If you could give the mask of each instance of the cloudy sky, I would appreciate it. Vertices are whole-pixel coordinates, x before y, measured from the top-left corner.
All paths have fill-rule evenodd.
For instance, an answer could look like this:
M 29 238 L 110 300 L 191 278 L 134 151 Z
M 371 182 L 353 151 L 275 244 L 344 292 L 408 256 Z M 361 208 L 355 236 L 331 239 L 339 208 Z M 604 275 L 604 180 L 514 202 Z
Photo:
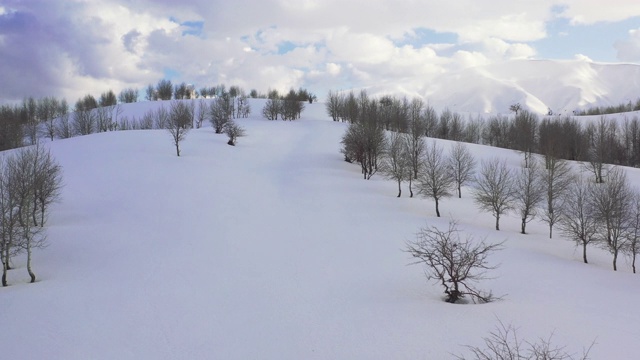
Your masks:
M 564 59 L 587 58 L 597 62 L 640 63 L 640 0 L 372 0 L 364 1 L 338 0 L 194 0 L 190 1 L 164 0 L 0 0 L 0 102 L 18 100 L 26 96 L 54 96 L 67 98 L 71 102 L 88 92 L 96 96 L 110 88 L 117 92 L 126 87 L 142 88 L 163 78 L 193 84 L 198 88 L 222 83 L 265 92 L 270 88 L 281 89 L 304 87 L 323 97 L 328 89 L 386 86 L 418 94 L 429 81 L 440 74 L 475 66 L 521 58 L 540 59 Z

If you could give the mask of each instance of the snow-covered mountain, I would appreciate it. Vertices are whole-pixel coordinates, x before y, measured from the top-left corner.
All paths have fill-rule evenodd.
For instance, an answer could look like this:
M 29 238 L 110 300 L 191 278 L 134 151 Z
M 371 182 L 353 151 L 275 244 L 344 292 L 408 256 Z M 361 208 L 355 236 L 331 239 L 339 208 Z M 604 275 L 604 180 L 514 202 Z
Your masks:
M 181 146 L 181 157 L 176 157 L 169 133 L 163 130 L 138 130 L 102 133 L 46 143 L 65 172 L 61 202 L 52 207 L 47 230 L 50 247 L 35 252 L 34 269 L 40 281 L 29 285 L 23 257 L 15 257 L 7 288 L 0 288 L 0 335 L 3 359 L 447 359 L 464 351 L 464 345 L 479 345 L 499 321 L 519 327 L 520 339 L 535 341 L 553 334 L 552 342 L 575 354 L 595 340 L 591 359 L 637 359 L 640 349 L 639 279 L 620 258 L 618 272 L 611 271 L 611 256 L 604 250 L 589 248 L 590 265 L 581 262 L 581 251 L 558 234 L 549 240 L 546 224 L 534 220 L 528 226 L 529 235 L 519 235 L 520 221 L 516 213 L 501 218 L 501 232 L 494 231 L 494 217 L 477 209 L 466 186 L 461 197 L 441 200 L 442 218 L 436 218 L 432 200 L 421 198 L 396 197 L 397 185 L 376 175 L 369 181 L 363 180 L 358 166 L 344 162 L 338 145 L 347 125 L 328 120 L 323 103 L 308 105 L 301 120 L 290 122 L 264 120 L 259 115 L 263 100 L 251 100 L 254 116 L 237 121 L 248 133 L 232 148 L 208 126 L 190 132 Z M 492 265 L 501 264 L 480 287 L 506 297 L 499 301 L 480 305 L 445 304 L 441 288 L 425 279 L 423 271 L 402 249 L 425 224 L 446 227 L 450 219 L 457 219 L 463 232 L 490 242 L 504 242 L 504 248 L 489 259 Z M 468 144 L 477 160 L 501 157 L 515 170 L 520 166 L 522 156 L 512 151 Z M 122 105 L 122 116 L 139 116 L 163 102 Z M 627 169 L 631 182 L 640 182 L 639 169 Z M 447 149 L 452 142 L 435 140 Z
M 621 103 L 634 102 L 640 97 L 640 65 L 632 64 L 609 64 L 597 63 L 582 59 L 569 60 L 514 60 L 501 63 L 469 68 L 460 71 L 446 73 L 436 78 L 428 84 L 423 95 L 437 107 L 447 106 L 459 112 L 507 113 L 511 104 L 519 103 L 536 112 L 546 114 L 550 108 L 555 113 L 570 114 L 577 109 L 583 109 L 587 107 L 617 105 Z

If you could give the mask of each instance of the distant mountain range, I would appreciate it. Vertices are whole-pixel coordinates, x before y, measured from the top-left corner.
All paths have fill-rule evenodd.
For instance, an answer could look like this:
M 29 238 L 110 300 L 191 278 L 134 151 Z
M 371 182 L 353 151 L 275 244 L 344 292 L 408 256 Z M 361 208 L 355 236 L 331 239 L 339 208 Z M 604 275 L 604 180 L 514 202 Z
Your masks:
M 607 106 L 636 101 L 640 96 L 640 64 L 617 64 L 597 63 L 577 58 L 576 60 L 515 60 L 484 66 L 469 68 L 460 71 L 446 73 L 436 78 L 426 86 L 424 96 L 436 108 L 448 107 L 457 112 L 504 113 L 509 112 L 509 106 L 518 103 L 533 111 L 545 114 L 550 110 L 555 114 L 572 114 L 574 110 L 583 109 L 595 106 Z

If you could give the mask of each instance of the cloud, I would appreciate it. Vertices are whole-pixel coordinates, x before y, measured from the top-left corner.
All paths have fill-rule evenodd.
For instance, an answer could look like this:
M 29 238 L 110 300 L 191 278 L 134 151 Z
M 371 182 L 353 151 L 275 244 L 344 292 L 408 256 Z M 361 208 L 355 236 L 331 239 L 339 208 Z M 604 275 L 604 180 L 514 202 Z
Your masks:
M 0 9 L 0 58 L 4 59 L 0 72 L 0 84 L 11 84 L 0 89 L 0 101 L 18 100 L 26 95 L 39 96 L 54 95 L 75 99 L 87 93 L 97 94 L 111 88 L 116 92 L 125 87 L 143 87 L 160 79 L 167 68 L 175 69 L 180 76 L 172 80 L 204 86 L 226 83 L 261 90 L 318 86 L 320 92 L 333 88 L 371 87 L 400 82 L 406 91 L 420 91 L 429 80 L 445 72 L 512 59 L 531 58 L 537 54 L 531 42 L 547 37 L 547 23 L 559 16 L 577 24 L 607 21 L 640 15 L 637 1 L 615 0 L 604 9 L 593 0 L 564 0 L 560 9 L 557 0 L 544 0 L 528 3 L 499 0 L 484 2 L 473 0 L 448 1 L 370 0 L 366 4 L 356 0 L 250 0 L 224 1 L 194 0 L 177 3 L 173 0 L 71 0 L 63 2 L 44 0 L 23 1 L 7 0 Z M 629 40 L 616 45 L 620 59 L 637 59 L 637 33 L 632 33 Z
M 617 57 L 620 61 L 631 62 L 640 62 L 640 28 L 636 29 L 629 30 L 629 39 L 622 41 L 618 41 L 614 46 L 617 51 Z

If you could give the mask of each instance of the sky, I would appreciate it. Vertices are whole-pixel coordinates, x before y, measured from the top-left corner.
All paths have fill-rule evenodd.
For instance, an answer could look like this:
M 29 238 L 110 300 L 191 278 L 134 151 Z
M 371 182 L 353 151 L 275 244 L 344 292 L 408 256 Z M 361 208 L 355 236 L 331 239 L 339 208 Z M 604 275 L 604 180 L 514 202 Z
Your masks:
M 489 1 L 465 0 L 370 0 L 366 2 L 346 0 L 239 0 L 235 1 L 201 0 L 184 1 L 152 0 L 0 0 L 0 103 L 18 101 L 27 96 L 39 97 L 52 96 L 67 98 L 71 103 L 87 93 L 97 96 L 110 89 L 116 92 L 131 87 L 141 89 L 164 78 L 176 83 L 186 82 L 198 88 L 220 84 L 240 86 L 247 91 L 254 88 L 263 93 L 270 89 L 306 88 L 322 99 L 328 90 L 368 88 L 385 82 L 407 93 L 420 94 L 424 86 L 441 74 L 516 59 L 582 59 L 595 62 L 640 64 L 640 2 L 636 0 L 493 0 Z

